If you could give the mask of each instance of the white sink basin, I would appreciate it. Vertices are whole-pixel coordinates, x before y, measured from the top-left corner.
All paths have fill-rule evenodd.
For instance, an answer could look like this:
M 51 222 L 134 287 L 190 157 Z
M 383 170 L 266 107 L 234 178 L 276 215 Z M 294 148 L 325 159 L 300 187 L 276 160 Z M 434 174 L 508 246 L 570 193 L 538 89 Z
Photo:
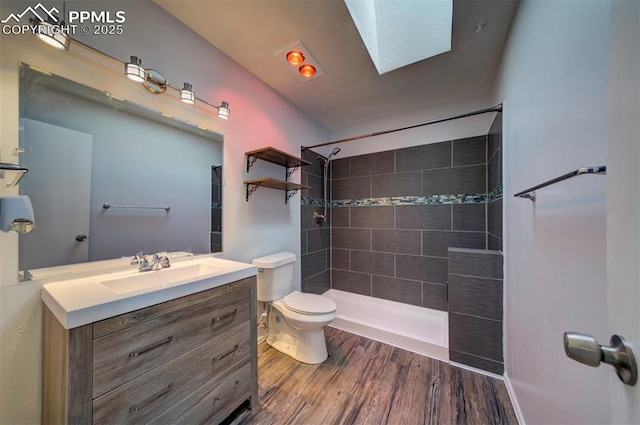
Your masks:
M 128 293 L 145 289 L 156 288 L 163 288 L 180 284 L 186 280 L 190 280 L 214 274 L 224 269 L 208 264 L 195 264 L 191 265 L 173 268 L 169 268 L 155 271 L 139 272 L 133 275 L 116 278 L 98 282 L 102 285 L 118 294 Z
M 256 275 L 257 269 L 254 265 L 212 257 L 211 254 L 190 257 L 176 263 L 165 269 L 141 272 L 131 266 L 129 270 L 87 276 L 43 284 L 42 289 L 42 299 L 63 326 L 68 329 L 98 321 L 124 313 L 157 304 L 229 283 Z

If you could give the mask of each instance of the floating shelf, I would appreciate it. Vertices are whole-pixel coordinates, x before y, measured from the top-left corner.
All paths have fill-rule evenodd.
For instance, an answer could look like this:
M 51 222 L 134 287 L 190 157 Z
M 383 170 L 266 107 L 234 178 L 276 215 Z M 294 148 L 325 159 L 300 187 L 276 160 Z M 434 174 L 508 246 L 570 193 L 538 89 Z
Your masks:
M 311 165 L 309 161 L 296 157 L 272 147 L 263 148 L 248 152 L 245 153 L 247 157 L 247 172 L 249 172 L 250 167 L 259 159 L 283 166 L 287 169 L 287 177 L 291 175 L 298 167 L 302 166 Z
M 244 181 L 246 188 L 246 200 L 248 201 L 250 195 L 260 186 L 277 189 L 285 191 L 285 203 L 301 189 L 310 189 L 310 186 L 289 182 L 288 179 L 300 166 L 312 165 L 310 162 L 272 147 L 262 148 L 244 153 L 247 157 L 247 173 L 255 162 L 259 159 L 285 167 L 286 171 L 285 176 L 285 180 L 281 180 L 269 177 L 262 177 Z
M 259 187 L 265 187 L 282 190 L 286 191 L 285 198 L 285 203 L 301 189 L 309 189 L 312 187 L 269 177 L 262 177 L 244 181 L 246 188 L 246 200 L 248 201 L 250 195 Z

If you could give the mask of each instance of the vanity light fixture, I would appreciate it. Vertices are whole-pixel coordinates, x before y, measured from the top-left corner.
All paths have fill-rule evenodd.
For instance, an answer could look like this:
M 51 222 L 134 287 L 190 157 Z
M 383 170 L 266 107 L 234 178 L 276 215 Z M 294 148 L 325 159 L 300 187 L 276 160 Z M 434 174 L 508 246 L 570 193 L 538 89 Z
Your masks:
M 227 102 L 223 101 L 221 105 L 217 107 L 218 111 L 218 117 L 222 118 L 223 119 L 229 119 L 230 113 L 229 106 Z
M 28 171 L 28 169 L 19 165 L 7 163 L 0 163 L 0 180 L 7 180 L 2 186 L 8 187 L 12 187 L 17 185 L 22 178 Z
M 310 78 L 314 76 L 316 72 L 316 68 L 312 65 L 310 64 L 306 64 L 299 67 L 299 71 L 302 76 L 306 78 Z
M 46 21 L 41 21 L 37 19 L 32 19 L 31 22 L 34 26 L 34 34 L 42 41 L 48 45 L 59 50 L 69 50 L 70 38 L 64 29 L 64 22 L 54 22 L 52 18 L 50 18 Z
M 134 56 L 130 56 L 130 62 L 125 62 L 111 55 L 93 47 L 83 42 L 64 34 L 66 42 L 66 51 L 72 43 L 104 58 L 109 59 L 124 66 L 124 74 L 130 79 L 143 85 L 150 93 L 159 94 L 164 93 L 168 87 L 179 93 L 181 101 L 188 104 L 203 103 L 217 110 L 217 116 L 223 119 L 229 119 L 230 115 L 230 111 L 228 102 L 224 101 L 218 106 L 196 96 L 190 83 L 184 83 L 183 89 L 169 82 L 156 70 L 143 68 L 141 58 Z M 59 48 L 55 43 L 46 42 L 53 47 Z M 63 38 L 58 40 L 63 43 Z M 51 32 L 55 35 L 56 31 Z
M 192 85 L 189 83 L 187 83 L 185 81 L 183 89 L 180 92 L 180 97 L 182 102 L 189 104 L 194 104 L 195 102 L 195 94 L 192 89 Z
M 142 60 L 136 56 L 130 56 L 130 62 L 125 63 L 124 70 L 126 76 L 131 80 L 140 83 L 144 83 L 146 80 L 146 72 L 142 65 Z

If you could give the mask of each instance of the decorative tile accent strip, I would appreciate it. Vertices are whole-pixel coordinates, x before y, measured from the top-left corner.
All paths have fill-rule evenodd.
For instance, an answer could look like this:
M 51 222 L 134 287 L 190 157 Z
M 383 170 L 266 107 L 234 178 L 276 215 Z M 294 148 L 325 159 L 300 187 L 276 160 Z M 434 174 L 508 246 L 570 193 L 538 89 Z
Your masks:
M 436 204 L 458 204 L 483 203 L 487 203 L 487 194 L 460 194 L 458 195 L 442 195 L 420 196 L 391 197 L 375 198 L 367 198 L 351 199 L 335 200 L 330 203 L 331 207 L 367 206 L 413 205 Z
M 492 190 L 488 195 L 488 201 L 490 202 L 496 200 L 502 199 L 503 195 L 503 186 L 501 185 Z
M 308 197 L 301 197 L 301 205 L 305 206 L 309 206 L 324 207 L 325 203 L 323 199 L 314 198 Z
M 220 202 L 212 202 L 212 204 L 211 208 L 221 208 L 222 206 Z

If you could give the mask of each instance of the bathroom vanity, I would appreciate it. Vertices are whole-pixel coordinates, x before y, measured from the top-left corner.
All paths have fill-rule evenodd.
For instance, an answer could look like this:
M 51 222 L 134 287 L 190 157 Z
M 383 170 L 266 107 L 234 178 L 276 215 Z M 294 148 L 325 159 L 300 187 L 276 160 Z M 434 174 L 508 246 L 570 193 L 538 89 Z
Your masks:
M 43 396 L 42 424 L 172 424 L 219 423 L 241 405 L 257 406 L 256 270 L 255 266 L 209 257 L 195 258 L 164 270 L 145 272 L 132 271 L 61 281 L 43 285 Z

